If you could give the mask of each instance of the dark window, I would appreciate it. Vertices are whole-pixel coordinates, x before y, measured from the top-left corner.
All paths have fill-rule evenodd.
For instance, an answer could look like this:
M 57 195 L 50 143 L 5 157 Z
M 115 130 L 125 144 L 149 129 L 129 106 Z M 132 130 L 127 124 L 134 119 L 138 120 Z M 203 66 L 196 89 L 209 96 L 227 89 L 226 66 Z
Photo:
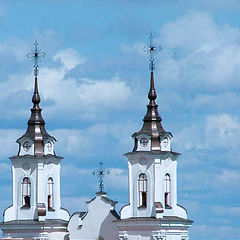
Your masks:
M 143 174 L 143 173 L 139 175 L 138 183 L 139 199 L 139 207 L 147 207 L 147 178 L 146 174 Z
M 171 175 L 167 174 L 165 176 L 165 207 L 170 207 L 171 205 L 171 181 L 170 176 Z
M 49 210 L 53 209 L 53 180 L 50 176 L 50 178 L 48 178 L 48 198 L 47 196 L 48 204 L 48 208 Z
M 22 182 L 22 206 L 25 207 L 30 207 L 31 205 L 31 182 L 29 178 L 25 177 Z
M 30 142 L 27 141 L 23 143 L 23 148 L 25 152 L 29 151 L 31 147 L 31 146 Z
M 140 143 L 140 144 L 142 147 L 146 147 L 148 143 L 148 140 L 145 138 L 141 138 Z

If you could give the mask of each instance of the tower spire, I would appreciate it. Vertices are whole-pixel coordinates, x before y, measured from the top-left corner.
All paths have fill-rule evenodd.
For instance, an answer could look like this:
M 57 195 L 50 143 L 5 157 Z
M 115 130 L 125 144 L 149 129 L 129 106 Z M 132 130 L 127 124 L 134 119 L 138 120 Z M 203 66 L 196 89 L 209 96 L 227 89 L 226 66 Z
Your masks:
M 151 32 L 149 39 L 149 41 L 144 48 L 144 50 L 149 56 L 149 69 L 151 73 L 150 76 L 150 88 L 148 93 L 149 103 L 147 106 L 147 112 L 143 120 L 144 122 L 141 130 L 133 135 L 133 137 L 137 137 L 136 136 L 141 134 L 145 134 L 151 137 L 151 150 L 160 150 L 160 136 L 164 134 L 166 132 L 165 131 L 162 126 L 161 122 L 162 120 L 158 112 L 158 106 L 156 103 L 157 94 L 156 94 L 154 81 L 155 59 L 154 57 L 157 53 L 158 52 L 162 50 L 162 47 L 155 42 L 153 34 Z M 135 151 L 137 147 L 135 144 L 134 151 Z
M 34 64 L 34 76 L 35 80 L 34 85 L 34 93 L 32 99 L 33 104 L 33 108 L 38 109 L 39 109 L 39 104 L 41 100 L 39 95 L 38 88 L 38 83 L 39 67 L 39 63 L 43 57 L 45 57 L 46 54 L 40 49 L 38 47 L 39 44 L 38 44 L 37 40 L 35 40 L 34 45 L 34 49 L 32 49 L 30 53 L 27 54 L 27 58 L 28 56 L 32 61 Z
M 154 41 L 154 37 L 152 33 L 152 31 L 150 34 L 149 41 L 144 48 L 144 51 L 148 53 L 146 54 L 149 55 L 149 69 L 151 72 L 150 85 L 150 89 L 148 95 L 148 97 L 152 105 L 157 97 L 156 90 L 155 92 L 154 79 L 155 61 L 154 55 L 158 54 L 156 53 L 162 50 L 162 47 L 159 45 Z
M 39 104 L 41 100 L 40 97 L 38 89 L 38 83 L 39 67 L 39 63 L 41 60 L 46 54 L 42 50 L 38 48 L 39 43 L 38 45 L 37 39 L 34 43 L 34 49 L 32 49 L 30 53 L 27 54 L 27 57 L 31 59 L 31 60 L 34 64 L 34 90 L 32 100 L 33 106 L 31 109 L 31 115 L 29 120 L 28 121 L 28 127 L 26 133 L 20 138 L 25 137 L 30 138 L 34 143 L 34 155 L 37 156 L 43 156 L 44 154 L 44 143 L 43 141 L 48 138 L 51 137 L 47 132 L 45 128 L 45 122 L 41 114 L 42 109 L 40 108 Z

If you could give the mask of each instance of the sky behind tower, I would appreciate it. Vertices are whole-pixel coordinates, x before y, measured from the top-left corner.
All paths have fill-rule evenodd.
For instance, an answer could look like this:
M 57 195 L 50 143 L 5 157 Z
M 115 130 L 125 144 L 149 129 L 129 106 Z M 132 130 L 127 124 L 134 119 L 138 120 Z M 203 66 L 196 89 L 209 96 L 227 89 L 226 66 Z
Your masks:
M 104 0 L 100 2 L 93 0 L 21 0 L 8 1 L 0 0 L 0 157 L 0 213 L 11 204 L 11 186 L 12 182 L 10 156 L 18 154 L 18 147 L 15 141 L 25 132 L 30 113 L 33 84 L 33 65 L 25 56 L 33 47 L 33 43 L 37 38 L 40 48 L 48 54 L 40 63 L 39 85 L 42 111 L 48 132 L 57 138 L 56 153 L 64 158 L 62 165 L 61 185 L 62 205 L 72 213 L 86 208 L 84 202 L 94 197 L 97 187 L 97 179 L 91 174 L 101 160 L 112 173 L 105 178 L 105 188 L 110 198 L 119 201 L 118 209 L 128 202 L 127 160 L 122 154 L 132 150 L 133 145 L 132 134 L 142 127 L 142 119 L 146 112 L 147 97 L 150 77 L 148 58 L 142 50 L 147 41 L 151 30 L 163 49 L 156 57 L 155 83 L 158 96 L 157 101 L 164 128 L 173 134 L 173 150 L 182 154 L 178 162 L 178 203 L 187 208 L 189 218 L 195 221 L 189 233 L 192 240 L 237 240 L 240 234 L 240 163 L 239 159 L 240 125 L 240 81 L 240 5 L 238 0 L 169 0 Z

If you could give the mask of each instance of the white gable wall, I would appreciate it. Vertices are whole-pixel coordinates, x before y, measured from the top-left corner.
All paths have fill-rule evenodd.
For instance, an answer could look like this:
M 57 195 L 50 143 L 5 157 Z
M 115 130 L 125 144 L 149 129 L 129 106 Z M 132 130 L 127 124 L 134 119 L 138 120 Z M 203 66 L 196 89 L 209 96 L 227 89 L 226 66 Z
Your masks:
M 116 219 L 110 211 L 114 209 L 114 206 L 103 199 L 101 195 L 97 195 L 95 199 L 88 203 L 88 211 L 86 215 L 83 219 L 79 218 L 79 214 L 74 214 L 70 219 L 68 227 L 68 232 L 69 230 L 71 240 L 75 239 L 94 240 L 98 239 L 100 235 L 104 240 L 111 240 L 118 239 L 118 231 L 116 227 L 112 221 Z

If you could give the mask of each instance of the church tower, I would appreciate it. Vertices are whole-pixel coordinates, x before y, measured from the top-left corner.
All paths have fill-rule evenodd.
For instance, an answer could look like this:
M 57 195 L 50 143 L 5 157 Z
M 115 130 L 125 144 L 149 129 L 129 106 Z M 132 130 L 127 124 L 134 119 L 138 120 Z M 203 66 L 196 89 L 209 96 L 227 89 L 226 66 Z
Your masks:
M 69 219 L 69 213 L 65 210 L 61 208 L 60 185 L 60 163 L 63 158 L 55 154 L 54 144 L 56 140 L 53 136 L 49 135 L 45 128 L 45 122 L 41 114 L 40 102 L 40 98 L 38 90 L 38 60 L 44 54 L 37 47 L 38 43 L 36 42 L 32 57 L 35 63 L 34 68 L 35 83 L 34 84 L 34 93 L 32 99 L 33 106 L 31 110 L 31 114 L 25 134 L 18 139 L 19 150 L 16 156 L 9 157 L 12 163 L 12 173 L 13 179 L 12 190 L 13 204 L 4 211 L 4 222 L 0 224 L 3 234 L 3 238 L 42 238 L 63 239 L 66 234 L 67 222 Z
M 158 112 L 158 106 L 156 102 L 157 95 L 155 90 L 154 81 L 154 61 L 153 54 L 158 50 L 157 46 L 153 41 L 153 37 L 151 34 L 150 43 L 147 49 L 150 56 L 150 89 L 148 94 L 149 102 L 147 106 L 147 112 L 143 120 L 143 125 L 140 130 L 132 135 L 134 142 L 134 146 L 133 150 L 125 155 L 128 159 L 129 179 L 129 199 L 130 203 L 122 208 L 121 213 L 121 220 L 116 221 L 119 232 L 119 239 L 146 239 L 188 240 L 188 229 L 191 225 L 192 221 L 188 220 L 186 209 L 177 204 L 177 160 L 180 154 L 172 150 L 171 146 L 172 134 L 164 129 L 162 125 L 162 120 Z

